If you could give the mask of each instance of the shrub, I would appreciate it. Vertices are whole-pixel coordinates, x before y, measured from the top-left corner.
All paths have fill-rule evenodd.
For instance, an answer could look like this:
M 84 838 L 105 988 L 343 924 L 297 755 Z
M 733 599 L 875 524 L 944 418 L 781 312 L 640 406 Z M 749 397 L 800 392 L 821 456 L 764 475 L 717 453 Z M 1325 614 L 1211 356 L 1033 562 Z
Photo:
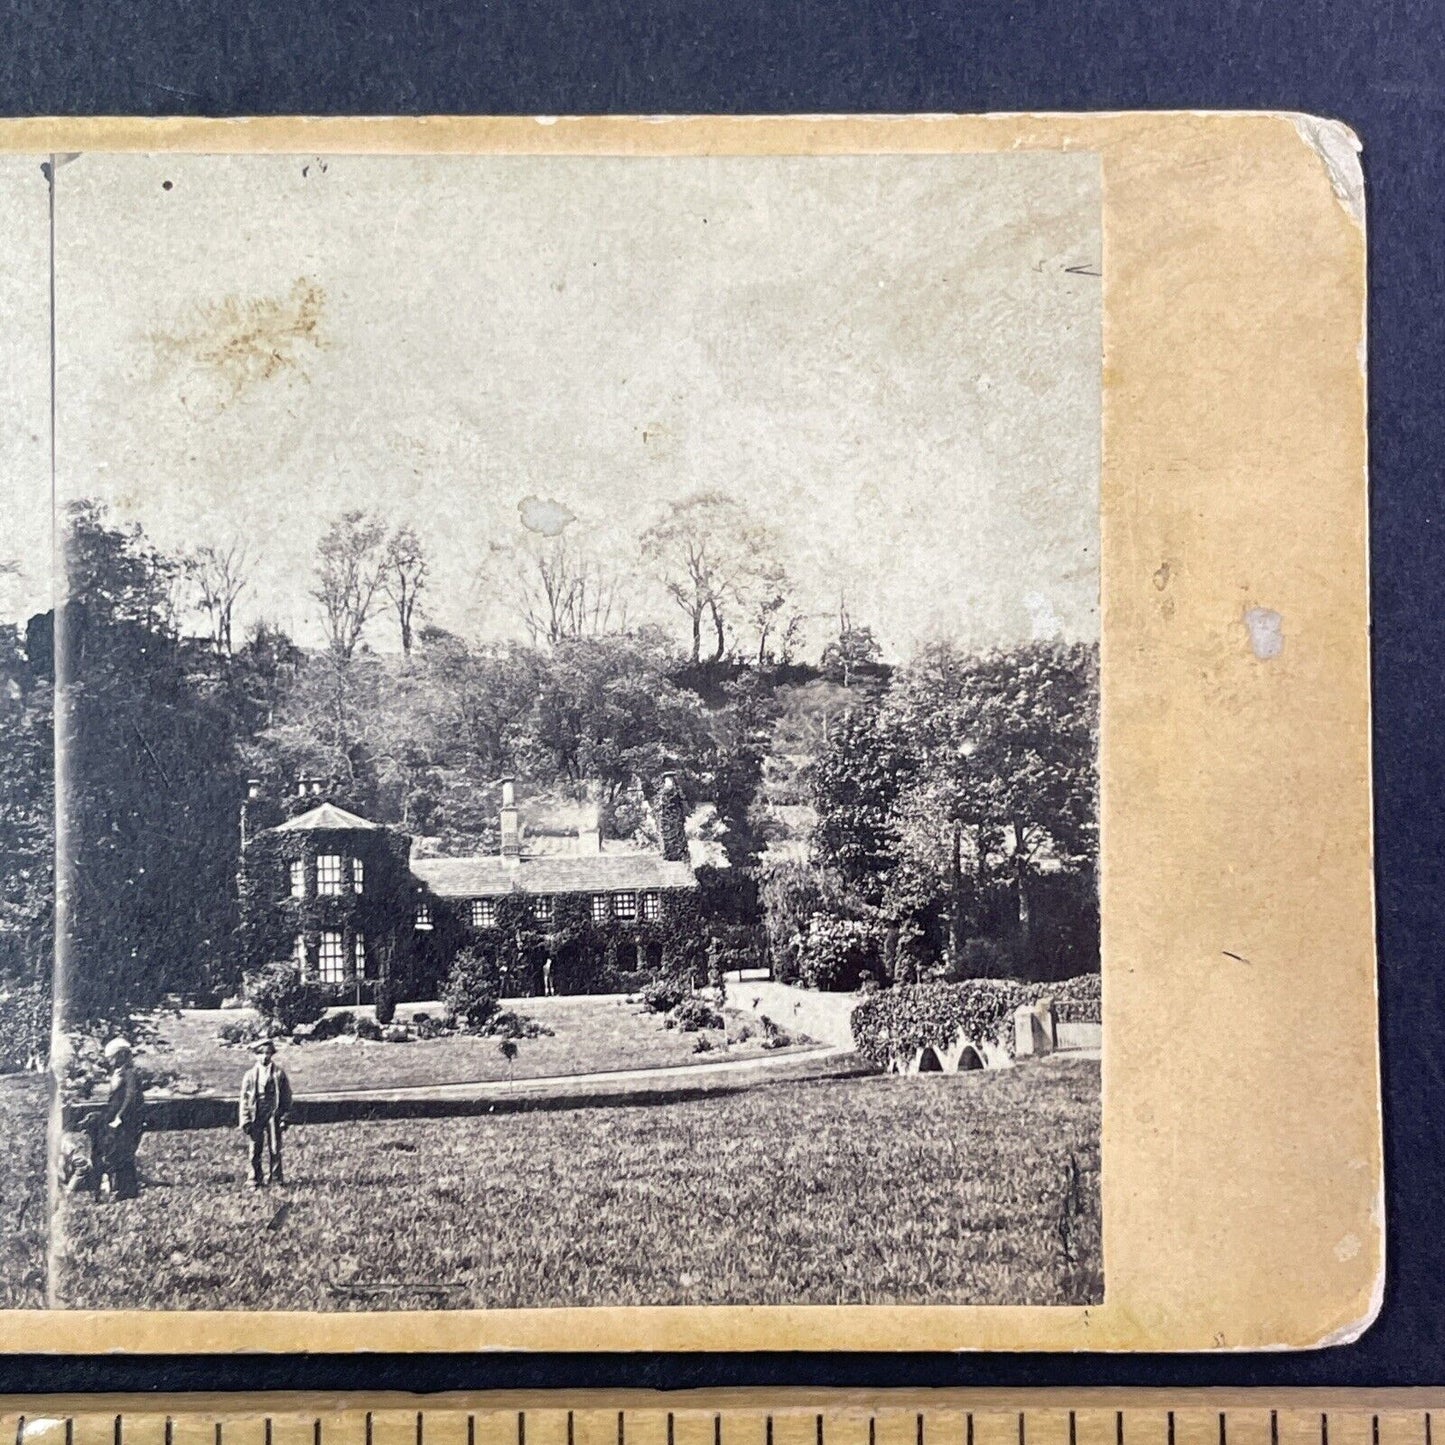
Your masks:
M 353 1032 L 357 1038 L 369 1041 L 381 1041 L 384 1036 L 382 1026 L 371 1016 L 363 1014 L 354 1014 Z
M 452 965 L 444 991 L 444 999 L 459 1025 L 473 1032 L 483 1032 L 498 1010 L 500 995 L 500 980 L 495 961 L 475 948 L 467 948 L 459 952 Z
M 953 983 L 977 979 L 992 979 L 1008 977 L 1015 971 L 1015 961 L 1008 949 L 997 940 L 985 937 L 971 937 L 962 942 L 957 963 L 945 966 L 944 977 Z
M 406 1026 L 399 1023 L 392 1023 L 382 1027 L 382 1037 L 386 1042 L 397 1043 L 409 1042 L 411 1036 Z
M 611 974 L 612 991 L 631 995 L 643 992 L 653 980 L 653 974 L 647 970 L 629 971 L 618 970 Z
M 1036 986 L 1033 991 L 1036 997 L 1049 997 L 1053 999 L 1056 1019 L 1060 1022 L 1100 1023 L 1102 1019 L 1101 975 L 1087 974 L 1064 980 L 1056 984 Z
M 314 1041 L 324 1041 L 355 1032 L 357 1017 L 355 1011 L 342 1009 L 325 1015 L 310 1026 L 309 1038 Z
M 746 1043 L 753 1038 L 753 1031 L 749 1024 L 745 1023 L 740 1023 L 730 1037 L 736 1042 L 740 1044 Z
M 318 984 L 304 978 L 295 962 L 283 961 L 269 964 L 243 976 L 242 995 L 247 1005 L 254 1009 L 272 1032 L 290 1033 L 297 1025 L 313 1023 L 321 1018 L 327 1005 L 327 991 Z
M 374 1011 L 377 1022 L 385 1027 L 393 1022 L 398 999 L 398 988 L 390 979 L 383 979 L 376 984 L 374 999 Z
M 766 1049 L 775 1049 L 787 1046 L 793 1042 L 792 1036 L 785 1030 L 781 1028 L 768 1016 L 763 1015 L 758 1019 L 765 1035 L 761 1045 Z
M 411 1023 L 411 1029 L 417 1039 L 430 1039 L 440 1037 L 450 1032 L 445 1022 L 434 1018 L 424 1012 L 413 1016 Z
M 223 1021 L 217 1031 L 217 1037 L 225 1046 L 246 1046 L 266 1035 L 268 1031 L 259 1019 L 247 1018 Z
M 525 1017 L 510 1009 L 496 1014 L 490 1021 L 485 1031 L 490 1034 L 506 1039 L 533 1038 L 552 1035 L 554 1031 L 533 1019 Z
M 0 1073 L 19 1071 L 33 1064 L 43 1064 L 48 1055 L 51 1027 L 51 1005 L 48 991 L 38 984 L 29 984 L 0 996 Z
M 709 1036 L 700 1032 L 694 1041 L 693 1048 L 693 1053 L 704 1053 L 713 1051 L 714 1046 Z
M 1006 1027 L 1016 1007 L 1037 997 L 1038 988 L 1009 980 L 975 979 L 953 984 L 943 983 L 899 986 L 867 996 L 854 1010 L 850 1021 L 857 1051 L 878 1067 L 886 1067 L 892 1060 L 907 1057 L 925 1047 L 946 1048 L 961 1034 L 975 1044 L 1000 1041 L 1012 1052 L 1012 1030 Z
M 812 919 L 807 933 L 802 940 L 799 958 L 799 977 L 804 986 L 825 991 L 849 991 L 857 989 L 864 972 L 877 976 L 883 972 L 883 932 L 877 925 L 860 920 L 828 917 L 819 915 Z
M 653 1012 L 667 1014 L 671 1013 L 689 994 L 688 985 L 683 980 L 673 977 L 656 979 L 643 990 L 642 1000 L 647 1009 Z
M 722 1016 L 706 998 L 695 995 L 681 1001 L 668 1016 L 672 1025 L 684 1032 L 696 1032 L 703 1029 L 715 1029 L 723 1027 L 724 1021 Z

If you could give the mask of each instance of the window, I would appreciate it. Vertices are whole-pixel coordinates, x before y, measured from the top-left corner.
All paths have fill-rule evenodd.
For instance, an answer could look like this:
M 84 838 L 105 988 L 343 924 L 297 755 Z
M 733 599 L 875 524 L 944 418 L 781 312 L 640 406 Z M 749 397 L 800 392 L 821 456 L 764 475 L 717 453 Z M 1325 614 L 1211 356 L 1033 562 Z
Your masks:
M 334 896 L 342 893 L 342 860 L 340 855 L 319 855 L 317 859 L 317 893 L 323 896 Z
M 355 857 L 352 861 L 352 870 L 354 893 L 360 896 L 363 892 L 364 874 L 364 861 Z
M 305 897 L 305 866 L 303 861 L 295 860 L 289 864 L 289 889 L 291 897 L 301 899 Z
M 550 922 L 553 915 L 553 899 L 549 896 L 536 896 L 532 901 L 531 909 L 533 918 L 540 922 Z
M 610 916 L 609 898 L 601 893 L 592 896 L 591 905 L 591 917 L 594 922 L 605 922 Z
M 308 961 L 306 945 L 304 935 L 298 934 L 295 940 L 293 951 L 293 959 L 303 976 L 306 974 Z
M 641 904 L 642 908 L 642 916 L 645 920 L 652 921 L 658 920 L 661 914 L 660 901 L 660 894 L 654 890 L 642 894 Z
M 364 934 L 359 932 L 354 935 L 353 949 L 354 957 L 354 977 L 359 978 L 365 978 L 369 976 L 367 964 L 367 957 Z
M 637 916 L 637 896 L 635 892 L 620 892 L 614 896 L 613 904 L 615 915 L 619 920 L 634 920 Z
M 343 937 L 341 931 L 323 931 L 320 936 L 320 944 L 318 958 L 318 976 L 321 982 L 328 983 L 344 982 L 346 976 Z
M 475 899 L 471 901 L 470 914 L 471 925 L 476 928 L 484 928 L 496 926 L 496 904 L 494 899 Z
M 426 902 L 417 904 L 415 914 L 415 929 L 421 931 L 428 931 L 434 928 L 430 904 Z

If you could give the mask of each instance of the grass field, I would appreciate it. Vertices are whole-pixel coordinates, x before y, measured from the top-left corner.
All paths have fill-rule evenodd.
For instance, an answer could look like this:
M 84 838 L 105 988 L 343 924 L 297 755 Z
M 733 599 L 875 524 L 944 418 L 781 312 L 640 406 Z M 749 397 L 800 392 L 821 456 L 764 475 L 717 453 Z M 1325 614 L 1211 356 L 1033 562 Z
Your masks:
M 723 1098 L 670 1105 L 420 1121 L 359 1122 L 298 1127 L 288 1134 L 288 1186 L 258 1194 L 245 1191 L 245 1140 L 232 1131 L 206 1130 L 148 1135 L 141 1152 L 144 1196 L 131 1204 L 66 1199 L 60 1293 L 71 1307 L 350 1309 L 702 1303 L 1083 1303 L 1102 1298 L 1099 1210 L 1099 1075 L 1097 1062 L 1056 1059 L 999 1072 L 784 1084 Z
M 721 1031 L 706 1031 L 714 1049 L 706 1053 L 694 1052 L 698 1035 L 664 1027 L 662 1017 L 622 998 L 556 997 L 507 1001 L 507 1006 L 555 1031 L 550 1035 L 518 1040 L 513 1078 L 519 1079 L 715 1062 L 731 1059 L 775 1056 L 761 1049 L 761 1037 L 721 1050 Z M 367 1042 L 352 1037 L 300 1044 L 282 1043 L 279 1057 L 297 1093 L 504 1080 L 510 1075 L 496 1037 L 460 1035 L 401 1043 Z M 223 1046 L 215 1035 L 221 1024 L 247 1016 L 238 1010 L 206 1010 L 159 1016 L 160 1048 L 142 1053 L 140 1063 L 178 1072 L 181 1078 L 204 1092 L 233 1092 L 254 1058 L 245 1048 Z M 399 1007 L 399 1018 L 410 1017 L 412 1005 Z
M 42 1307 L 46 1302 L 46 1152 L 48 1077 L 22 1074 L 0 1076 L 0 1308 Z

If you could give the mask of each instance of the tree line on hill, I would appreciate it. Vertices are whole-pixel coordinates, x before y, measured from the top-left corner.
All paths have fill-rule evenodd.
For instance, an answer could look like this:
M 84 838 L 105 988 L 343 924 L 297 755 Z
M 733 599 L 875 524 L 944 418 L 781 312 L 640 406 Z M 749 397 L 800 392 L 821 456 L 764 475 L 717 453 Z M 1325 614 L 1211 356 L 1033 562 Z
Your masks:
M 429 622 L 426 549 L 412 530 L 355 511 L 334 519 L 315 555 L 310 594 L 325 645 L 305 648 L 274 623 L 237 624 L 240 600 L 253 579 L 244 547 L 166 554 L 98 504 L 73 504 L 64 518 L 65 598 L 53 622 L 54 651 L 64 680 L 55 721 L 67 763 L 62 812 L 60 953 L 72 1018 L 115 1017 L 178 996 L 229 992 L 240 978 L 236 881 L 240 806 L 251 779 L 285 810 L 308 806 L 293 788 L 302 774 L 326 779 L 328 796 L 441 852 L 493 851 L 497 847 L 495 779 L 510 774 L 536 787 L 601 802 L 604 831 L 614 838 L 647 836 L 650 795 L 665 771 L 673 772 L 728 866 L 708 872 L 704 891 L 715 958 L 737 967 L 759 953 L 819 986 L 917 975 L 940 967 L 1031 967 L 1062 935 L 1087 954 L 1095 852 L 1093 768 L 1098 686 L 1093 649 L 1040 644 L 976 658 L 945 646 L 895 670 L 844 607 L 816 664 L 799 658 L 791 585 L 763 529 L 713 493 L 674 506 L 639 539 L 639 556 L 654 568 L 683 621 L 681 643 L 630 613 L 626 585 L 545 516 L 522 544 L 492 558 L 491 572 L 505 579 L 518 640 L 474 640 Z M 43 986 L 49 976 L 54 889 L 51 617 L 0 632 L 0 990 Z M 763 775 L 783 715 L 809 688 L 831 686 L 847 705 L 831 711 L 795 782 L 818 817 L 806 860 L 778 861 Z M 374 651 L 368 640 L 382 626 L 395 627 L 396 652 Z

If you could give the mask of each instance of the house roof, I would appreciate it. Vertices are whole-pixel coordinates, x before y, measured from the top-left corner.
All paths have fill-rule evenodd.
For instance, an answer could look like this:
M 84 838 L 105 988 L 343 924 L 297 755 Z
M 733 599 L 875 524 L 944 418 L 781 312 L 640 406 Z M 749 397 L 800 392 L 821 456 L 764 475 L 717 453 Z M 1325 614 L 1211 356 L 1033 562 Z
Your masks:
M 323 831 L 374 831 L 378 829 L 378 825 L 328 802 L 290 819 L 271 830 L 277 832 Z
M 517 861 L 496 856 L 413 859 L 410 868 L 437 896 L 459 898 L 497 896 L 514 891 L 538 895 L 694 888 L 697 884 L 691 868 L 687 862 L 669 861 L 654 853 L 622 852 L 587 855 L 524 857 Z

